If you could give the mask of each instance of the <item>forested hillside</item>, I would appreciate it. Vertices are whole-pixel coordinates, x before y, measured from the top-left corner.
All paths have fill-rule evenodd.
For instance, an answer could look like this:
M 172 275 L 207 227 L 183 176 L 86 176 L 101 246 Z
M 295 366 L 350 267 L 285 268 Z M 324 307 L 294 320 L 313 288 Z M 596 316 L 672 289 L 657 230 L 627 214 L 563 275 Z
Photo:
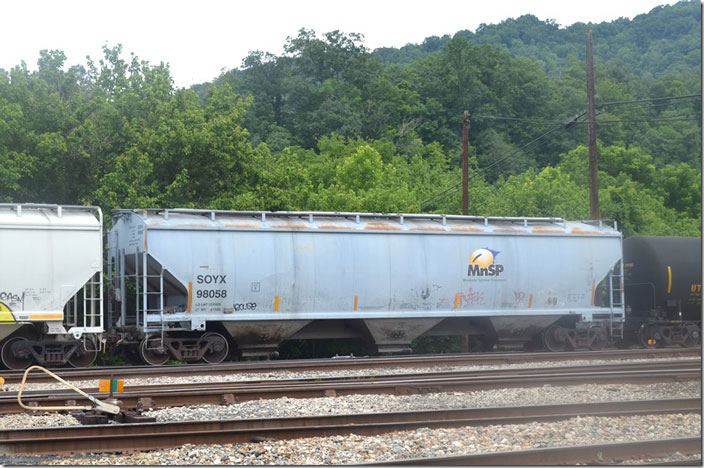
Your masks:
M 698 67 L 701 61 L 701 2 L 684 1 L 671 6 L 658 6 L 648 13 L 639 15 L 631 20 L 624 18 L 609 23 L 591 24 L 578 23 L 561 28 L 553 21 L 542 21 L 531 15 L 508 19 L 496 25 L 481 24 L 476 32 L 465 30 L 456 33 L 472 45 L 490 44 L 507 52 L 514 57 L 522 56 L 540 61 L 543 68 L 549 75 L 556 76 L 569 64 L 572 56 L 584 62 L 585 55 L 584 38 L 587 29 L 592 29 L 594 36 L 601 39 L 594 44 L 594 54 L 597 60 L 605 63 L 613 60 L 618 65 L 627 67 L 640 77 L 657 76 L 691 71 L 692 67 Z M 400 48 L 381 48 L 376 51 L 384 64 L 398 63 L 407 64 L 424 55 L 440 52 L 451 39 L 450 35 L 426 38 L 422 44 L 409 44 Z
M 250 210 L 307 210 L 459 213 L 461 209 L 459 156 L 463 110 L 470 110 L 470 213 L 497 216 L 558 216 L 571 219 L 588 219 L 586 88 L 583 54 L 586 24 L 563 27 L 528 16 L 441 38 L 429 38 L 420 46 L 370 51 L 359 34 L 334 31 L 320 35 L 305 29 L 287 40 L 282 56 L 253 51 L 239 67 L 192 89 L 175 88 L 167 66 L 150 64 L 133 55 L 126 57 L 120 46 L 106 47 L 100 60 L 69 66 L 61 50 L 40 51 L 37 72 L 22 64 L 0 72 L 0 201 L 96 204 L 107 210 L 120 207 L 187 207 Z M 625 234 L 701 235 L 701 20 L 699 3 L 684 2 L 629 19 L 593 25 L 600 164 L 601 217 L 616 219 Z

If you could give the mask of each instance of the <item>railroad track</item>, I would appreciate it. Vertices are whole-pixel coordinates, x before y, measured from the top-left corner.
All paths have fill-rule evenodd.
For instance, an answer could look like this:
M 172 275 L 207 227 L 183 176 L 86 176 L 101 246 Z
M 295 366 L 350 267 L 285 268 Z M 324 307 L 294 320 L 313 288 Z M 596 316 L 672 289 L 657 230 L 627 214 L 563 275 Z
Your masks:
M 666 457 L 677 452 L 684 455 L 699 455 L 698 459 L 683 461 L 646 463 L 646 465 L 663 466 L 673 465 L 680 466 L 701 466 L 702 438 L 681 438 L 679 439 L 653 440 L 623 443 L 613 443 L 584 446 L 486 453 L 456 456 L 408 459 L 393 461 L 363 464 L 367 466 L 390 466 L 394 465 L 413 466 L 530 466 L 561 465 L 611 465 L 628 460 L 639 460 L 651 458 Z
M 241 373 L 262 373 L 286 370 L 298 372 L 305 371 L 324 371 L 402 367 L 413 368 L 452 366 L 490 365 L 577 360 L 611 360 L 701 357 L 702 352 L 701 347 L 695 348 L 679 348 L 612 350 L 577 352 L 501 353 L 399 356 L 389 357 L 343 357 L 335 359 L 320 359 L 265 361 L 252 361 L 212 365 L 206 364 L 182 364 L 159 366 L 114 366 L 76 369 L 70 368 L 52 370 L 66 380 L 82 380 L 107 378 L 111 375 L 121 379 L 163 376 L 223 375 Z M 5 370 L 0 369 L 0 374 L 8 384 L 20 382 L 24 371 Z M 33 382 L 44 382 L 52 380 L 43 375 L 33 378 Z
M 673 400 L 638 401 L 466 409 L 394 413 L 364 414 L 247 420 L 194 421 L 120 425 L 76 426 L 0 431 L 0 453 L 11 455 L 16 454 L 49 455 L 116 452 L 129 452 L 169 448 L 187 444 L 216 444 L 250 442 L 265 439 L 289 439 L 351 434 L 370 435 L 428 427 L 432 428 L 481 426 L 543 422 L 587 416 L 631 416 L 635 415 L 701 412 L 701 399 L 677 399 Z M 484 464 L 555 464 L 555 459 L 538 457 L 534 458 L 499 459 L 499 463 L 475 459 Z M 399 464 L 433 464 L 450 465 L 460 457 L 442 458 L 440 463 L 415 460 L 403 460 Z M 490 460 L 507 454 L 483 454 Z M 671 444 L 669 454 L 677 449 Z
M 281 398 L 311 398 L 358 394 L 395 394 L 400 395 L 479 390 L 514 387 L 532 387 L 546 385 L 571 385 L 591 383 L 645 383 L 690 380 L 701 380 L 701 361 L 688 360 L 667 362 L 651 361 L 639 363 L 547 368 L 498 369 L 474 371 L 377 376 L 365 378 L 336 378 L 205 383 L 156 386 L 134 386 L 117 395 L 124 408 L 148 408 L 212 404 L 226 404 L 251 400 Z M 75 393 L 34 391 L 23 393 L 23 402 L 40 406 L 62 406 L 89 403 Z M 21 412 L 14 392 L 5 392 L 0 397 L 0 415 Z M 105 398 L 106 394 L 91 393 L 96 397 Z

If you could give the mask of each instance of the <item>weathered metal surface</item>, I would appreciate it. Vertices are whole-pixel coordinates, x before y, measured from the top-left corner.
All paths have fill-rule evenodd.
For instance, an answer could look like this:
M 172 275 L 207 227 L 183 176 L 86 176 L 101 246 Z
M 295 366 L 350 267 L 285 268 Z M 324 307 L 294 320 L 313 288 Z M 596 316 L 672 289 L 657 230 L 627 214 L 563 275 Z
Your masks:
M 11 322 L 49 322 L 61 324 L 64 319 L 64 306 L 93 276 L 102 272 L 102 216 L 98 207 L 20 204 L 0 204 L 0 256 L 2 263 L 0 270 L 0 324 Z M 102 310 L 96 310 L 93 323 L 75 327 L 73 331 L 80 332 L 84 331 L 97 332 L 102 331 L 102 323 L 99 317 Z M 60 329 L 50 327 L 50 332 L 57 333 Z M 67 330 L 72 324 L 64 322 Z
M 610 309 L 593 304 L 593 285 L 601 282 L 621 256 L 621 235 L 615 228 L 552 218 L 491 218 L 430 215 L 383 215 L 348 213 L 287 213 L 180 210 L 122 210 L 115 212 L 115 222 L 109 238 L 109 259 L 125 254 L 128 269 L 134 255 L 148 254 L 147 269 L 152 272 L 164 268 L 169 274 L 163 320 L 201 330 L 203 321 L 220 322 L 349 319 L 362 319 L 372 330 L 385 327 L 372 321 L 387 319 L 421 319 L 426 330 L 436 324 L 431 320 L 452 317 L 509 317 L 516 327 L 501 334 L 516 335 L 518 330 L 534 333 L 538 325 L 530 323 L 532 317 L 556 317 L 571 315 L 590 321 L 593 314 L 608 314 Z M 401 330 L 409 336 L 412 330 Z
M 186 444 L 206 444 L 249 442 L 263 438 L 286 439 L 350 434 L 371 435 L 423 427 L 458 427 L 512 424 L 563 419 L 579 416 L 610 416 L 701 411 L 701 401 L 692 400 L 639 401 L 583 404 L 485 408 L 377 414 L 361 414 L 272 419 L 208 421 L 188 421 L 173 423 L 155 423 L 82 427 L 71 427 L 5 431 L 0 434 L 0 450 L 6 454 L 49 454 L 146 450 L 172 447 Z

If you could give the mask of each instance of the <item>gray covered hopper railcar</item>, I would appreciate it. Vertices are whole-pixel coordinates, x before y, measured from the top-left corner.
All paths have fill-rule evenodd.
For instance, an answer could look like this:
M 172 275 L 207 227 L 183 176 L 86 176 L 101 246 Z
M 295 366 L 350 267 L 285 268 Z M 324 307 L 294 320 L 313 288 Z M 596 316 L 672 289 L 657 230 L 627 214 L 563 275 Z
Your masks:
M 407 352 L 412 340 L 423 335 L 482 335 L 498 344 L 520 344 L 542 336 L 550 349 L 602 346 L 611 336 L 620 336 L 623 319 L 622 236 L 615 228 L 602 223 L 569 222 L 556 218 L 492 218 L 464 216 L 286 212 L 235 212 L 175 209 L 163 210 L 116 210 L 108 239 L 108 272 L 111 284 L 110 320 L 123 343 L 129 343 L 148 363 L 159 364 L 169 359 L 219 361 L 226 357 L 233 342 L 242 356 L 269 355 L 286 339 L 359 338 L 375 344 L 379 352 Z
M 22 369 L 34 364 L 57 366 L 67 364 L 77 367 L 89 366 L 96 358 L 103 330 L 102 272 L 103 257 L 102 214 L 98 207 L 8 203 L 0 205 L 0 358 L 3 366 L 12 369 Z

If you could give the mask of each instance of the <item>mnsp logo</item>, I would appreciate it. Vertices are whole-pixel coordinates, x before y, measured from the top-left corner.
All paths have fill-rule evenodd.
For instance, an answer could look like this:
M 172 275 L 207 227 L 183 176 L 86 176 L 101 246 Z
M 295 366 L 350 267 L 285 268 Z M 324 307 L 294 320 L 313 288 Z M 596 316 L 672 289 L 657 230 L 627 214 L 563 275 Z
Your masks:
M 497 277 L 504 269 L 503 265 L 496 263 L 496 256 L 501 252 L 492 250 L 487 247 L 475 250 L 470 256 L 468 271 L 468 276 L 484 276 Z

